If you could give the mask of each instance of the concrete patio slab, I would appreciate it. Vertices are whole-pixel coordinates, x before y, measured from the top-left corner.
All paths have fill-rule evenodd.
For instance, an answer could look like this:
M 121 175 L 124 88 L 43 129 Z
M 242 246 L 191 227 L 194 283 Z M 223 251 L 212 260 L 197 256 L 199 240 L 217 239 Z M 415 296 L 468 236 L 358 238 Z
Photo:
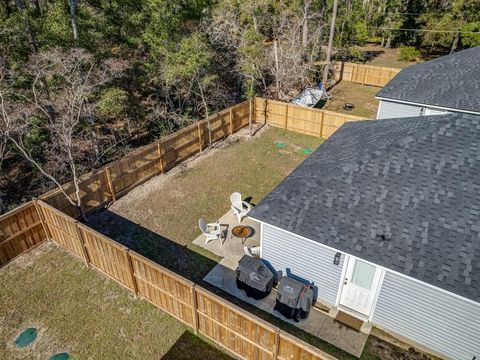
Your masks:
M 260 242 L 260 224 L 252 219 L 246 218 L 242 219 L 241 225 L 247 226 L 251 228 L 252 232 L 251 236 L 243 240 L 232 235 L 231 229 L 239 224 L 232 211 L 229 211 L 218 220 L 224 232 L 224 239 L 222 243 L 216 240 L 210 241 L 207 245 L 205 242 L 205 237 L 203 234 L 196 238 L 193 243 L 208 250 L 216 255 L 226 258 L 232 258 L 238 261 L 244 254 L 244 246 L 250 247 L 259 246 Z M 216 219 L 206 219 L 207 222 L 216 222 Z
M 243 246 L 251 247 L 260 245 L 260 224 L 248 218 L 242 219 L 242 225 L 250 226 L 254 231 L 251 237 L 242 244 L 242 240 L 231 236 L 231 229 L 238 224 L 237 220 L 230 211 L 220 218 L 219 222 L 225 230 L 225 239 L 222 244 L 218 241 L 212 241 L 206 244 L 204 235 L 199 236 L 193 243 L 206 249 L 223 258 L 206 276 L 204 280 L 209 283 L 248 303 L 281 319 L 346 351 L 360 358 L 368 336 L 366 333 L 353 330 L 335 321 L 336 309 L 332 309 L 329 314 L 314 308 L 307 319 L 296 322 L 286 318 L 279 312 L 274 310 L 276 295 L 276 290 L 272 291 L 265 299 L 256 300 L 246 295 L 245 291 L 237 288 L 235 271 L 239 260 L 244 254 Z M 206 221 L 213 222 L 210 218 Z
M 294 322 L 293 320 L 285 318 L 282 314 L 274 309 L 276 295 L 276 291 L 272 291 L 266 298 L 260 300 L 256 300 L 246 295 L 245 291 L 237 288 L 235 280 L 235 269 L 238 263 L 230 259 L 224 259 L 203 279 L 207 282 L 229 293 L 234 296 L 267 312 L 283 320 L 338 347 L 350 353 L 355 356 L 360 357 L 363 351 L 368 335 L 364 333 L 353 330 L 335 321 L 332 317 L 325 313 L 313 308 L 308 318 L 299 322 Z

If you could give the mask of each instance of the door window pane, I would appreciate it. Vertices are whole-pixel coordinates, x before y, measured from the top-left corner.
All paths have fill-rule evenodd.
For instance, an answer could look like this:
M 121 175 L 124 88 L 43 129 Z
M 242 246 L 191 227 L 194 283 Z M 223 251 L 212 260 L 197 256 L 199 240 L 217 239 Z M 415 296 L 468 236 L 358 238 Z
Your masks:
M 365 289 L 371 289 L 372 284 L 375 273 L 376 267 L 374 266 L 356 259 L 354 269 L 352 276 L 351 282 Z

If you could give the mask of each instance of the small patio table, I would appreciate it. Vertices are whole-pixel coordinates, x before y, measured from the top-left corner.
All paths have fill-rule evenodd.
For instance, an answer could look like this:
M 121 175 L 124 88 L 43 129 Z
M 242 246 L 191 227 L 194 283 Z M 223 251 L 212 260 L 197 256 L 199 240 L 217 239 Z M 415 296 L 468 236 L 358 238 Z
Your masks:
M 244 244 L 246 238 L 250 236 L 252 233 L 252 229 L 248 226 L 243 225 L 239 225 L 232 228 L 231 234 L 236 237 L 242 239 L 242 244 Z

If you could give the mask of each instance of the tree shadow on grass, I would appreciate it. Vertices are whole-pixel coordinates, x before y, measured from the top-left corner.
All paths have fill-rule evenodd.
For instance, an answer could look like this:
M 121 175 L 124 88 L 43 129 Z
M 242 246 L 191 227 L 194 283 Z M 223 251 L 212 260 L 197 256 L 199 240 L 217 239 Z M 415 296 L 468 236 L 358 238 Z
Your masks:
M 96 212 L 95 216 L 89 216 L 88 226 L 132 250 L 190 280 L 199 283 L 221 259 L 201 248 L 194 245 L 186 246 L 177 243 L 138 224 L 107 209 L 103 209 Z
M 222 360 L 233 359 L 225 353 L 214 347 L 205 341 L 186 330 L 178 339 L 165 355 L 160 359 L 165 360 L 194 360 L 215 359 Z

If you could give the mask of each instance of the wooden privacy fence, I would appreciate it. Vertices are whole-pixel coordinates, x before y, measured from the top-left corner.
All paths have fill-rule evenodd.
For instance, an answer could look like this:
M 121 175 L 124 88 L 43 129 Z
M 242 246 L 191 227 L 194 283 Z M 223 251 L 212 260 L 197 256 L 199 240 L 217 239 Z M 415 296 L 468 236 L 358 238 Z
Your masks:
M 38 201 L 37 209 L 40 215 L 33 218 L 34 223 L 40 222 L 40 227 L 44 226 L 50 238 L 83 260 L 86 264 L 102 272 L 139 296 L 193 328 L 195 334 L 202 334 L 242 359 L 275 360 L 334 360 L 335 358 L 308 344 L 223 299 L 175 273 L 136 253 L 82 224 L 43 201 Z M 35 205 L 30 211 L 35 211 Z
M 154 176 L 164 172 L 190 157 L 202 151 L 212 144 L 236 132 L 248 124 L 250 114 L 253 122 L 253 105 L 251 115 L 249 101 L 244 102 L 223 110 L 203 120 L 194 123 L 189 126 L 155 142 L 135 150 L 124 157 L 101 168 L 82 176 L 79 186 L 83 211 L 87 212 L 106 203 L 113 201 L 127 193 L 132 189 Z M 79 210 L 69 202 L 59 189 L 54 189 L 39 198 L 72 217 L 79 217 Z M 67 184 L 64 188 L 72 199 L 77 200 L 73 184 Z
M 255 98 L 255 107 L 256 121 L 262 121 L 272 126 L 282 128 L 288 130 L 323 138 L 327 138 L 333 134 L 337 129 L 345 123 L 351 121 L 357 121 L 363 118 L 351 115 L 295 105 L 289 103 L 261 98 Z
M 384 86 L 399 73 L 401 69 L 395 68 L 377 66 L 344 62 L 335 62 L 333 65 L 335 72 L 335 80 L 338 81 L 343 80 L 361 84 L 382 87 Z
M 48 237 L 40 217 L 36 209 L 36 201 L 31 201 L 1 216 L 0 217 L 0 266 L 4 265 L 17 256 L 34 247 L 43 242 Z

